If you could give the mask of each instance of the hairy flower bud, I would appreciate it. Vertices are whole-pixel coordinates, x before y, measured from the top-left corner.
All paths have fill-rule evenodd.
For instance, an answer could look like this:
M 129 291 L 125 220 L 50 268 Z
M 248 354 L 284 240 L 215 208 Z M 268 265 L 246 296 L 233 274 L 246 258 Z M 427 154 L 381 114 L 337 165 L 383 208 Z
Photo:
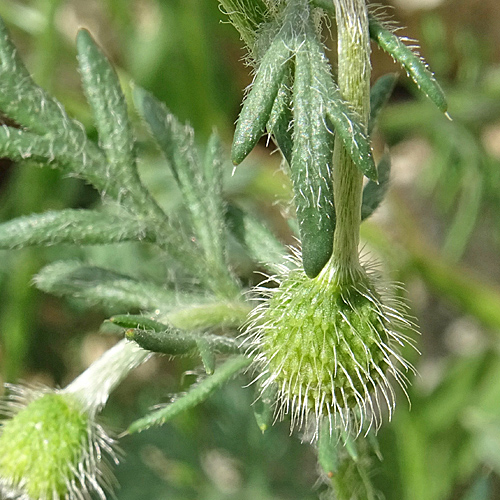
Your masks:
M 56 390 L 40 387 L 8 386 L 10 394 L 0 405 L 0 409 L 7 418 L 2 422 L 0 429 L 0 493 L 2 498 L 26 500 L 89 500 L 95 498 L 105 500 L 107 491 L 112 490 L 114 479 L 111 470 L 111 463 L 118 463 L 114 439 L 110 437 L 96 420 L 96 414 L 106 402 L 110 392 L 130 370 L 147 359 L 151 355 L 131 342 L 121 341 L 108 351 L 65 389 Z
M 253 333 L 252 346 L 257 353 L 256 361 L 264 389 L 274 383 L 278 388 L 277 417 L 281 418 L 290 411 L 292 419 L 292 428 L 306 426 L 312 414 L 315 423 L 314 436 L 317 437 L 318 423 L 323 416 L 330 420 L 330 427 L 340 427 L 357 433 L 373 425 L 379 426 L 382 420 L 382 400 L 386 403 L 390 416 L 394 408 L 395 396 L 390 380 L 391 376 L 404 388 L 408 382 L 400 369 L 408 370 L 413 368 L 398 354 L 398 349 L 408 338 L 401 332 L 402 328 L 413 328 L 412 324 L 405 316 L 405 306 L 380 287 L 373 273 L 362 271 L 356 281 L 349 285 L 339 284 L 334 270 L 328 265 L 317 278 L 309 279 L 301 269 L 290 270 L 278 288 L 265 290 L 270 297 L 255 310 L 251 329 Z
M 90 415 L 84 411 L 81 403 L 72 395 L 46 389 L 11 386 L 12 393 L 4 408 L 5 412 L 12 415 L 2 426 L 0 437 L 0 489 L 6 498 L 36 499 L 41 500 L 91 498 L 91 492 L 96 492 L 101 499 L 105 498 L 104 490 L 109 489 L 112 478 L 109 463 L 118 461 L 113 448 L 114 441 Z

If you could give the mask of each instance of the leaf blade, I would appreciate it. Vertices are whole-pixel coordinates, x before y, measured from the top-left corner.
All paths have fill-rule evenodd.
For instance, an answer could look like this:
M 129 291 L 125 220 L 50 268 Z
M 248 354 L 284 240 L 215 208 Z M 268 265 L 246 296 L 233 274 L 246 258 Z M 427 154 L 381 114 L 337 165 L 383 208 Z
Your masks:
M 230 359 L 215 370 L 214 374 L 206 378 L 193 387 L 183 396 L 164 407 L 132 423 L 127 430 L 128 433 L 140 432 L 156 425 L 161 425 L 183 412 L 195 407 L 206 399 L 218 388 L 250 364 L 251 360 L 243 356 L 240 356 Z
M 94 210 L 79 210 L 68 209 L 59 211 L 53 211 L 21 217 L 0 224 L 0 249 L 15 249 L 38 245 L 47 246 L 62 244 L 87 245 L 102 245 L 126 241 L 154 241 L 154 235 L 149 232 L 142 222 L 129 217 L 109 214 Z

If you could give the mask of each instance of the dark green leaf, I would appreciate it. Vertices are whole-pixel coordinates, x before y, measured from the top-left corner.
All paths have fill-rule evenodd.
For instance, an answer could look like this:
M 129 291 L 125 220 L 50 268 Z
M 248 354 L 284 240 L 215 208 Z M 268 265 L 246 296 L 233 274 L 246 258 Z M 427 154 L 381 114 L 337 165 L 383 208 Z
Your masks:
M 400 38 L 389 30 L 384 27 L 375 17 L 370 16 L 369 24 L 370 34 L 371 38 L 376 41 L 381 48 L 392 56 L 395 61 L 399 62 L 418 87 L 438 108 L 441 112 L 446 113 L 448 106 L 444 93 L 434 76 L 418 53 L 414 52 L 410 47 L 406 46 Z
M 368 129 L 368 134 L 371 134 L 375 125 L 380 112 L 388 101 L 393 91 L 397 81 L 397 74 L 387 74 L 377 79 L 371 89 L 370 96 L 370 115 Z
M 237 123 L 232 146 L 231 156 L 233 163 L 237 165 L 242 162 L 251 151 L 264 133 L 271 114 L 276 97 L 291 63 L 290 58 L 290 44 L 285 35 L 286 31 L 282 29 L 276 36 L 261 61 L 250 90 L 244 101 Z
M 378 168 L 379 179 L 378 183 L 371 180 L 367 183 L 363 190 L 363 194 L 361 212 L 361 219 L 364 220 L 371 216 L 375 210 L 379 207 L 385 196 L 389 187 L 391 166 L 391 162 L 389 153 L 385 153 L 379 163 Z
M 292 85 L 293 81 L 292 74 L 292 65 L 289 65 L 287 72 L 284 76 L 280 86 L 274 103 L 272 108 L 267 126 L 268 132 L 272 134 L 276 143 L 280 149 L 283 156 L 290 165 L 291 162 L 293 144 L 292 131 L 293 127 L 292 124 L 293 120 L 292 109 Z
M 330 258 L 333 247 L 333 237 L 335 226 L 335 212 L 333 196 L 332 169 L 332 162 L 334 135 L 328 128 L 325 114 L 328 104 L 328 95 L 322 92 L 327 81 L 331 80 L 328 69 L 328 65 L 314 31 L 311 27 L 305 34 L 304 40 L 297 39 L 295 66 L 295 76 L 293 88 L 293 149 L 290 169 L 294 192 L 294 197 L 301 240 L 303 265 L 306 273 L 311 279 L 318 275 Z

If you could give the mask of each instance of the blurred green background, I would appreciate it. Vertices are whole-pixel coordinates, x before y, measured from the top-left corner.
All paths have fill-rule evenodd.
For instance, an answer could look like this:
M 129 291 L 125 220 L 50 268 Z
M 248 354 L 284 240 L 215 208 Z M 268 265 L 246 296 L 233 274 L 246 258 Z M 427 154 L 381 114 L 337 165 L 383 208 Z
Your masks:
M 373 462 L 373 480 L 387 500 L 491 500 L 500 498 L 500 5 L 496 0 L 394 0 L 394 9 L 387 10 L 404 29 L 401 33 L 421 42 L 422 52 L 449 96 L 451 122 L 424 100 L 403 74 L 373 140 L 377 156 L 389 145 L 393 160 L 393 180 L 387 200 L 372 219 L 363 225 L 362 235 L 366 250 L 381 262 L 385 274 L 406 284 L 411 308 L 423 332 L 418 341 L 421 356 L 408 352 L 419 372 L 410 390 L 411 410 L 402 393 L 392 424 L 384 425 L 378 435 L 383 460 Z M 217 0 L 0 0 L 0 11 L 23 58 L 39 84 L 51 91 L 95 136 L 92 119 L 81 92 L 76 67 L 74 40 L 78 27 L 87 26 L 116 66 L 127 92 L 131 80 L 153 92 L 181 119 L 191 122 L 201 143 L 216 127 L 228 148 L 243 93 L 252 78 L 239 37 L 220 11 Z M 119 500 L 317 499 L 319 492 L 314 451 L 295 436 L 289 439 L 286 421 L 261 436 L 249 406 L 255 397 L 253 387 L 241 389 L 244 379 L 235 381 L 198 408 L 163 427 L 121 440 L 126 458 L 117 470 Z M 2 252 L 0 263 L 0 363 L 2 380 L 64 385 L 114 341 L 98 333 L 101 321 L 114 311 L 88 310 L 80 304 L 44 295 L 31 286 L 32 277 L 45 263 L 64 258 L 84 259 L 136 275 L 168 276 L 168 264 L 137 245 L 121 244 L 111 249 L 59 247 Z M 51 209 L 89 207 L 100 200 L 92 189 L 73 179 L 62 178 L 57 171 L 16 166 L 0 158 L 0 219 Z M 263 215 L 287 243 L 293 242 L 283 218 L 289 211 L 290 188 L 279 169 L 279 158 L 264 141 L 228 182 L 227 194 Z M 197 360 L 156 359 L 135 372 L 112 397 L 104 416 L 109 425 L 119 431 L 153 405 L 188 386 Z M 172 203 L 173 193 L 162 162 L 132 110 L 137 129 L 142 178 L 164 204 Z M 373 47 L 373 77 L 397 70 L 388 56 Z M 252 280 L 248 263 L 235 257 L 240 274 Z

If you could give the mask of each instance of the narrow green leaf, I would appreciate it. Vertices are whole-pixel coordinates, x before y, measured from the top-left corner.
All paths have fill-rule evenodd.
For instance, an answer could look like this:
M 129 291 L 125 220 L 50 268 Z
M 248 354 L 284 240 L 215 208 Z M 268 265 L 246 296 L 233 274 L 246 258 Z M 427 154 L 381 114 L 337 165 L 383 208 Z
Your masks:
M 330 68 L 322 47 L 316 36 L 312 36 L 314 29 L 309 21 L 308 33 L 309 32 L 308 40 L 311 45 L 315 44 L 320 47 L 310 51 L 313 58 L 316 78 L 314 88 L 323 95 L 328 96 L 327 103 L 327 115 L 333 126 L 335 132 L 340 138 L 353 161 L 367 178 L 377 182 L 377 170 L 374 162 L 369 139 L 357 115 L 343 99 L 339 89 L 332 77 Z M 334 16 L 335 12 L 333 3 L 325 0 L 313 0 L 313 5 L 324 9 Z
M 377 180 L 377 171 L 373 157 L 369 138 L 365 132 L 356 113 L 350 109 L 343 99 L 337 86 L 331 79 L 327 84 L 330 97 L 327 110 L 327 114 L 333 125 L 336 134 L 338 134 L 351 158 L 365 176 L 376 182 Z
M 115 71 L 108 60 L 97 45 L 88 31 L 84 29 L 80 29 L 77 35 L 76 43 L 78 54 L 78 59 L 84 92 L 92 110 L 95 122 L 99 135 L 99 143 L 105 154 L 111 166 L 110 175 L 116 178 L 117 174 L 122 182 L 126 180 L 125 185 L 138 184 L 138 178 L 135 165 L 134 140 L 131 130 L 125 98 L 122 91 Z
M 165 324 L 151 318 L 147 316 L 130 314 L 126 314 L 122 315 L 115 315 L 105 321 L 126 329 L 141 329 L 149 331 L 162 332 L 167 330 L 172 327 L 170 327 Z
M 331 78 L 326 70 L 327 63 L 321 46 L 312 27 L 308 28 L 303 39 L 296 38 L 295 75 L 293 87 L 293 118 L 294 122 L 292 159 L 290 167 L 291 177 L 294 189 L 294 198 L 301 241 L 304 270 L 309 277 L 313 278 L 318 275 L 330 258 L 333 247 L 333 237 L 335 226 L 335 214 L 332 178 L 332 161 L 334 134 L 328 129 L 325 113 L 328 103 L 328 94 L 323 92 L 325 83 Z
M 10 158 L 16 161 L 33 160 L 39 163 L 55 166 L 70 175 L 84 179 L 95 187 L 98 191 L 124 203 L 130 198 L 131 192 L 128 185 L 124 184 L 118 179 L 110 175 L 108 162 L 102 151 L 87 138 L 82 125 L 77 122 L 68 123 L 67 118 L 58 120 L 53 129 L 47 129 L 43 135 L 5 125 L 0 126 L 0 156 Z M 141 184 L 133 184 L 132 193 L 135 202 L 133 206 L 140 206 L 140 213 L 144 213 L 152 219 L 157 225 L 165 223 L 166 216 L 151 198 Z M 42 105 L 39 103 L 32 106 Z
M 134 102 L 139 112 L 147 123 L 155 140 L 169 163 L 176 181 L 186 197 L 195 195 L 191 192 L 196 190 L 195 186 L 199 183 L 201 172 L 199 165 L 199 160 L 194 142 L 194 132 L 191 127 L 181 124 L 177 119 L 168 109 L 165 104 L 159 101 L 150 93 L 136 85 L 133 90 Z
M 214 353 L 229 354 L 236 354 L 242 352 L 240 345 L 234 338 L 206 333 L 194 333 L 183 330 L 169 324 L 164 324 L 145 316 L 137 315 L 116 315 L 109 319 L 111 323 L 127 329 L 126 336 L 137 343 L 146 350 L 171 355 L 180 355 L 199 352 L 204 362 L 211 366 L 208 351 L 212 352 L 212 358 Z
M 275 384 L 272 384 L 262 390 L 262 387 L 257 388 L 258 395 L 253 405 L 254 416 L 258 426 L 263 434 L 272 424 L 274 413 L 274 406 L 276 399 L 277 388 Z
M 23 248 L 28 246 L 41 245 L 47 246 L 61 244 L 90 245 L 100 245 L 126 241 L 135 241 L 140 240 L 153 241 L 153 236 L 147 230 L 143 223 L 126 216 L 119 216 L 91 210 L 68 210 L 53 211 L 16 218 L 0 225 L 0 248 L 5 249 Z
M 82 29 L 78 32 L 77 40 L 78 59 L 84 92 L 92 110 L 96 127 L 99 135 L 99 145 L 106 158 L 106 179 L 118 186 L 118 190 L 114 189 L 110 194 L 122 204 L 126 204 L 136 213 L 145 215 L 162 223 L 166 220 L 166 216 L 141 182 L 137 171 L 134 141 L 129 119 L 126 102 L 115 70 L 87 30 Z
M 216 359 L 215 355 L 214 350 L 210 342 L 205 337 L 201 337 L 196 340 L 196 346 L 207 374 L 211 375 L 214 373 L 216 365 Z
M 445 94 L 434 76 L 421 56 L 410 47 L 404 44 L 403 40 L 392 32 L 390 29 L 386 29 L 380 21 L 373 15 L 369 15 L 369 24 L 370 36 L 381 48 L 392 56 L 395 61 L 399 62 L 419 88 L 443 113 L 447 112 L 448 106 Z M 323 9 L 334 17 L 335 15 L 335 10 L 333 2 L 329 0 L 311 0 L 314 5 Z
M 44 134 L 49 130 L 58 130 L 60 135 L 70 135 L 76 140 L 76 136 L 86 138 L 83 128 L 76 122 L 69 118 L 61 104 L 50 96 L 33 81 L 28 71 L 19 56 L 15 47 L 11 41 L 3 20 L 0 17 L 0 110 L 13 120 L 34 132 Z
M 103 129 L 103 146 L 109 150 L 120 151 L 119 156 L 123 159 L 120 177 L 110 170 L 110 163 L 101 149 L 87 138 L 83 125 L 68 116 L 63 106 L 34 82 L 19 57 L 9 38 L 4 24 L 0 19 L 0 110 L 7 116 L 29 130 L 21 131 L 5 128 L 0 132 L 0 153 L 17 160 L 31 158 L 42 163 L 54 164 L 70 174 L 79 176 L 95 186 L 99 191 L 135 208 L 140 208 L 137 212 L 154 218 L 159 225 L 166 217 L 140 182 L 135 170 L 135 165 L 129 161 L 133 144 L 130 134 L 124 132 L 127 126 L 112 79 L 114 75 L 109 65 L 104 69 L 106 62 L 101 54 L 101 64 L 88 65 L 81 69 L 88 89 L 88 80 L 94 81 L 94 87 L 87 93 L 97 115 L 98 128 Z M 86 38 L 90 40 L 90 35 L 84 34 L 79 37 L 81 47 Z M 95 105 L 100 95 L 101 107 Z M 94 76 L 88 73 L 94 70 L 98 72 Z M 110 119 L 116 111 L 115 122 Z M 94 46 L 94 57 L 99 50 Z M 112 153 L 110 160 L 116 160 Z
M 157 332 L 150 330 L 127 330 L 126 335 L 128 340 L 132 340 L 148 351 L 157 352 L 171 356 L 181 356 L 185 354 L 192 354 L 196 349 L 196 340 L 193 336 L 175 328 L 164 327 L 167 328 L 161 332 Z
M 293 120 L 292 107 L 292 65 L 288 65 L 287 70 L 279 87 L 277 95 L 272 107 L 267 127 L 268 132 L 272 134 L 277 145 L 280 149 L 283 156 L 290 166 L 292 155 L 293 144 L 292 131 L 293 127 L 292 124 Z
M 371 180 L 367 183 L 363 190 L 363 194 L 361 212 L 361 219 L 364 220 L 371 216 L 375 210 L 379 207 L 387 192 L 390 181 L 391 161 L 389 153 L 385 153 L 378 164 L 378 173 L 379 179 L 377 183 Z
M 327 118 L 326 122 L 331 121 L 334 131 L 340 138 L 353 161 L 367 178 L 377 181 L 377 172 L 372 153 L 369 139 L 357 115 L 342 98 L 340 91 L 333 79 L 328 61 L 324 53 L 324 49 L 316 35 L 313 22 L 310 18 L 308 25 L 305 29 L 308 48 L 308 54 L 314 78 L 312 89 L 322 96 L 325 104 Z
M 284 106 L 285 95 L 278 95 L 279 91 L 286 92 L 285 86 L 290 86 L 289 78 L 293 63 L 293 53 L 292 48 L 296 43 L 296 37 L 303 33 L 304 24 L 307 20 L 308 6 L 308 0 L 289 0 L 284 7 L 280 19 L 263 31 L 262 36 L 266 41 L 269 35 L 272 41 L 264 44 L 267 48 L 259 64 L 251 89 L 244 102 L 236 127 L 234 136 L 231 156 L 234 164 L 239 164 L 247 156 L 264 133 L 267 125 L 271 121 L 271 129 L 278 125 L 284 130 L 286 117 L 277 118 L 286 110 Z M 285 150 L 291 148 L 284 135 L 282 143 Z M 274 29 L 280 24 L 279 30 Z M 277 97 L 279 101 L 275 104 Z
M 208 140 L 203 163 L 204 171 L 203 169 L 205 185 L 203 185 L 211 191 L 211 199 L 216 199 L 218 204 L 222 204 L 222 193 L 224 166 L 222 159 L 224 155 L 220 138 L 216 132 L 213 132 Z M 212 209 L 215 215 L 220 217 L 220 214 L 224 212 L 223 206 L 217 205 L 217 207 Z
M 340 464 L 340 460 L 338 451 L 338 447 L 341 445 L 336 433 L 332 433 L 328 419 L 323 419 L 320 425 L 318 443 L 318 463 L 329 479 L 338 472 Z
M 163 331 L 158 331 L 139 329 L 130 329 L 126 331 L 127 338 L 134 341 L 143 348 L 150 351 L 175 356 L 184 355 L 199 352 L 199 341 L 201 336 L 183 331 L 170 326 L 164 326 Z M 206 344 L 205 349 L 209 349 L 216 352 L 224 354 L 235 354 L 240 352 L 238 345 L 233 338 L 206 334 L 202 336 Z
M 128 429 L 128 433 L 140 432 L 153 426 L 163 424 L 174 417 L 196 406 L 205 400 L 216 390 L 239 372 L 245 368 L 250 364 L 251 359 L 241 356 L 230 359 L 216 369 L 213 375 L 207 377 L 191 387 L 187 393 L 160 409 L 132 423 Z
M 241 163 L 251 151 L 264 133 L 275 101 L 279 90 L 291 62 L 290 57 L 291 53 L 289 41 L 286 36 L 287 32 L 283 27 L 275 37 L 260 63 L 250 90 L 244 101 L 237 123 L 232 145 L 231 158 L 235 165 Z
M 128 276 L 105 269 L 71 261 L 60 261 L 44 267 L 34 279 L 36 286 L 40 289 L 53 295 L 74 297 L 93 306 L 97 305 L 106 308 L 127 310 L 134 309 L 167 311 L 176 305 L 176 292 L 145 281 L 138 281 Z
M 386 74 L 376 80 L 371 89 L 370 96 L 370 115 L 368 129 L 368 134 L 371 134 L 375 125 L 380 112 L 387 103 L 394 89 L 398 78 L 396 74 Z
M 100 155 L 98 150 L 93 148 L 86 149 L 86 137 L 83 138 L 79 152 L 75 152 L 67 141 L 67 136 L 51 134 L 42 136 L 37 134 L 8 126 L 3 124 L 0 128 L 0 156 L 10 158 L 16 161 L 21 161 L 30 159 L 43 163 L 56 165 L 68 173 L 76 173 L 98 187 L 104 188 L 109 181 L 104 182 L 99 173 L 105 163 L 104 157 Z
M 203 178 L 197 188 L 199 195 L 205 206 L 208 225 L 209 227 L 204 228 L 205 237 L 208 241 L 206 242 L 207 252 L 211 255 L 210 260 L 218 262 L 227 266 L 226 251 L 226 232 L 225 215 L 226 207 L 223 198 L 223 183 L 224 163 L 222 159 L 224 156 L 220 139 L 217 133 L 213 132 L 208 141 L 203 162 Z
M 381 48 L 392 56 L 395 61 L 399 62 L 418 87 L 437 107 L 443 113 L 447 112 L 448 107 L 445 95 L 433 74 L 428 68 L 426 64 L 418 53 L 414 52 L 409 46 L 405 45 L 399 37 L 386 28 L 375 17 L 370 16 L 369 23 L 370 35 L 372 39 L 376 41 Z

